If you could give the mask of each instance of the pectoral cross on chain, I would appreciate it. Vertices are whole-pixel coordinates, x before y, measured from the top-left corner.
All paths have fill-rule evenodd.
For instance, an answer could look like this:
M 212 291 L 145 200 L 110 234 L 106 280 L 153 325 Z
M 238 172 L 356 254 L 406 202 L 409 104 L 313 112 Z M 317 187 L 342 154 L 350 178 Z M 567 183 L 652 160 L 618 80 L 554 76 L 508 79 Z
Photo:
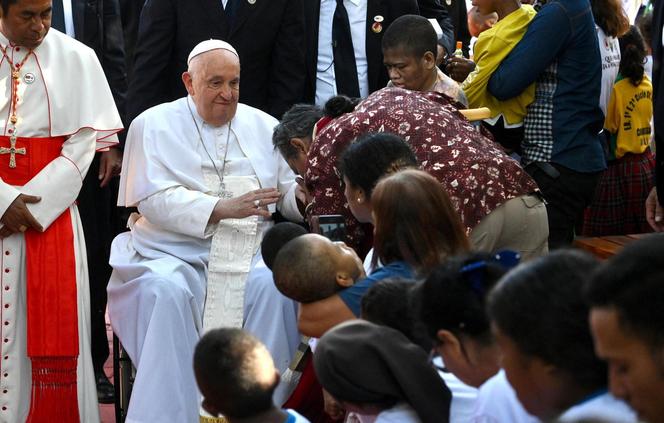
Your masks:
M 221 182 L 219 190 L 219 197 L 223 199 L 228 199 L 233 198 L 233 193 L 227 190 L 224 182 Z
M 16 168 L 16 159 L 15 155 L 17 154 L 26 155 L 26 148 L 24 147 L 16 149 L 16 143 L 17 139 L 15 135 L 10 136 L 10 147 L 8 148 L 4 147 L 0 147 L 0 154 L 10 154 L 9 167 L 12 168 Z

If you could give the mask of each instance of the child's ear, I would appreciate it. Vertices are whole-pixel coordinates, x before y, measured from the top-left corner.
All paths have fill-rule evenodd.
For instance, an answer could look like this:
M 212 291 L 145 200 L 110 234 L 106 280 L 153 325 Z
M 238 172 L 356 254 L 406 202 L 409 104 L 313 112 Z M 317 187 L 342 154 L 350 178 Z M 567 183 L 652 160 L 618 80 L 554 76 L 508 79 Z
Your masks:
M 427 51 L 424 55 L 422 59 L 424 63 L 425 69 L 429 70 L 433 69 L 436 65 L 436 56 L 433 52 L 429 51 Z
M 342 287 L 345 288 L 352 286 L 355 282 L 351 275 L 345 272 L 337 272 L 336 277 L 336 284 Z
M 439 345 L 436 347 L 440 354 L 450 357 L 461 358 L 464 356 L 463 349 L 460 340 L 452 332 L 447 330 L 442 329 L 437 331 L 436 337 Z

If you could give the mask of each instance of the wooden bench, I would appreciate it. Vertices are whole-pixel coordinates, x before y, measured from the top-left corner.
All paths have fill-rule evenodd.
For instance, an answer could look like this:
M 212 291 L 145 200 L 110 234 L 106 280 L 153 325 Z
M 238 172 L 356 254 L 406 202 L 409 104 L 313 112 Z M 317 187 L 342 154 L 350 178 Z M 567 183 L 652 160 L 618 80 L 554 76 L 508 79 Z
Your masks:
M 591 253 L 600 259 L 604 260 L 616 254 L 626 245 L 649 234 L 635 234 L 633 235 L 614 236 L 592 237 L 577 237 L 574 242 L 574 246 L 585 250 Z

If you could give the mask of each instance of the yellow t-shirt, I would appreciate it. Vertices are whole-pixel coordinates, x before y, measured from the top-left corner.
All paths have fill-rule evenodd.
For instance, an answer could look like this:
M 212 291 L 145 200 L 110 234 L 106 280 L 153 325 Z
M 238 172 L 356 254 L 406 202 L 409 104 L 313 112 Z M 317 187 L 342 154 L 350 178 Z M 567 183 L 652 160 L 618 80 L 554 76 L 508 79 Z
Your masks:
M 653 89 L 650 79 L 645 75 L 638 86 L 634 86 L 629 79 L 618 76 L 617 81 L 614 85 L 609 102 L 604 127 L 611 133 L 611 137 L 609 149 L 611 158 L 618 159 L 622 157 L 627 153 L 638 154 L 642 153 L 649 147 L 651 136 L 651 128 L 650 124 L 653 114 L 653 106 L 652 97 Z
M 535 90 L 535 84 L 532 84 L 519 95 L 506 101 L 499 101 L 488 92 L 487 87 L 490 77 L 504 59 L 521 39 L 524 35 L 530 22 L 537 12 L 529 5 L 522 5 L 521 8 L 511 13 L 499 21 L 491 28 L 481 33 L 474 47 L 474 58 L 477 66 L 467 77 L 462 86 L 471 108 L 488 107 L 491 111 L 492 119 L 502 113 L 508 124 L 516 124 L 522 122 L 526 113 L 526 107 L 534 100 Z

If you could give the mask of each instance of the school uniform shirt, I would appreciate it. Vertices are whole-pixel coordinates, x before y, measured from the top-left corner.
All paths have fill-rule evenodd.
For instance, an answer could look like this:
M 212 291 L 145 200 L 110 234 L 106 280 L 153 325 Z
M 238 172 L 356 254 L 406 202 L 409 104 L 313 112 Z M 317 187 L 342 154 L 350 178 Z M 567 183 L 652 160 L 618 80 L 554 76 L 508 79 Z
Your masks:
M 514 390 L 509 383 L 506 377 L 504 370 L 500 370 L 496 375 L 486 381 L 479 389 L 474 413 L 470 421 L 472 423 L 539 423 L 538 419 L 527 412 L 523 407 L 519 401 Z
M 649 147 L 651 136 L 651 130 L 650 121 L 653 115 L 653 104 L 652 99 L 653 89 L 649 78 L 645 75 L 636 87 L 630 80 L 619 75 L 610 99 L 604 126 L 611 133 L 609 149 L 610 153 L 610 159 L 619 159 L 628 153 L 635 154 L 641 154 Z
M 637 423 L 638 419 L 634 411 L 623 402 L 617 399 L 605 390 L 588 398 L 565 411 L 557 420 L 562 423 L 568 423 L 584 421 L 600 421 L 606 423 Z

